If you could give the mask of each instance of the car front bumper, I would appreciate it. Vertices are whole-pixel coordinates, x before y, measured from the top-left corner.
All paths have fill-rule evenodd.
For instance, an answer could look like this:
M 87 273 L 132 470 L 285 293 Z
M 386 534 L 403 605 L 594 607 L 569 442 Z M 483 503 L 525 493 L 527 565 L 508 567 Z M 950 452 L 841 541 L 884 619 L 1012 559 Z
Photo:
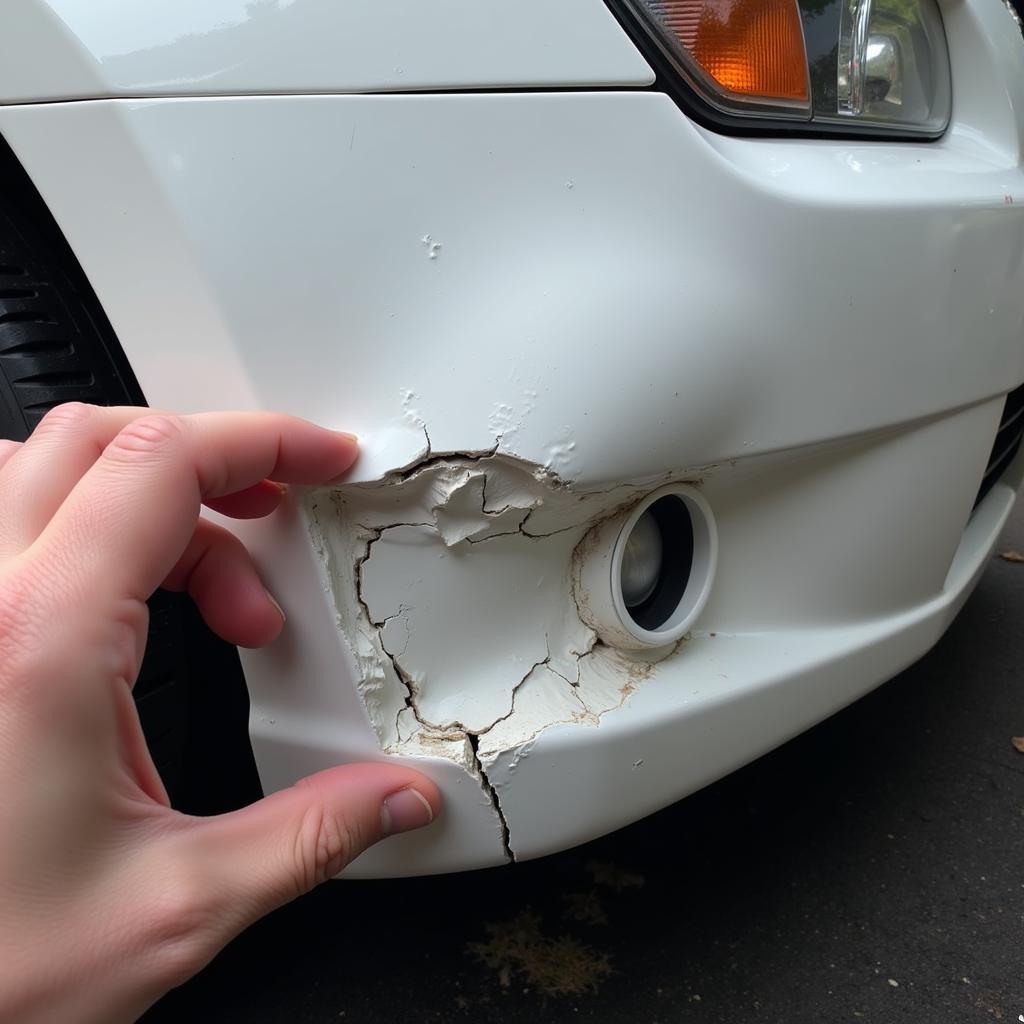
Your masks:
M 363 856 L 351 873 L 381 875 L 464 869 L 544 854 L 612 829 L 672 801 L 778 744 L 900 670 L 934 643 L 980 574 L 1023 474 L 1020 457 L 971 514 L 1007 392 L 1024 380 L 1024 85 L 1018 67 L 1024 48 L 1001 4 L 977 1 L 944 12 L 954 65 L 954 121 L 944 139 L 930 144 L 728 138 L 700 129 L 658 91 L 102 99 L 0 106 L 0 130 L 33 178 L 89 276 L 152 405 L 188 410 L 221 407 L 278 408 L 361 434 L 364 454 L 346 490 L 300 496 L 269 521 L 240 529 L 290 616 L 287 632 L 269 650 L 245 655 L 255 752 L 267 790 L 339 761 L 401 756 L 432 773 L 447 797 L 444 818 L 425 833 L 399 837 Z M 710 600 L 685 644 L 580 713 L 566 713 L 571 680 L 521 692 L 522 729 L 493 721 L 475 740 L 398 725 L 410 688 L 381 655 L 379 632 L 360 619 L 356 560 L 335 535 L 351 517 L 317 512 L 360 493 L 376 513 L 395 504 L 385 481 L 445 455 L 458 472 L 497 459 L 555 485 L 551 494 L 592 496 L 623 487 L 634 497 L 670 478 L 699 487 L 718 520 L 719 565 Z M 437 707 L 502 690 L 495 666 L 532 668 L 529 652 L 548 639 L 530 617 L 541 597 L 496 585 L 493 570 L 453 578 L 373 558 L 397 617 L 439 646 L 404 667 L 421 693 L 442 685 Z M 590 525 L 583 515 L 538 578 L 537 592 L 574 613 L 567 559 Z M 527 537 L 505 566 L 539 556 Z

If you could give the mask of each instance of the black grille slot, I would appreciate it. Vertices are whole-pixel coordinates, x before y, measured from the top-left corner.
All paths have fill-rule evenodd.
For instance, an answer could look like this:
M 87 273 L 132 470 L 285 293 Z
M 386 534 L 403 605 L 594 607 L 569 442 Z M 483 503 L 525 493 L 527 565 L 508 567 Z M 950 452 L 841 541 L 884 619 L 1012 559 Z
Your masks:
M 979 491 L 975 500 L 975 507 L 985 497 L 1018 453 L 1024 433 L 1024 384 L 1007 394 L 1004 409 Z

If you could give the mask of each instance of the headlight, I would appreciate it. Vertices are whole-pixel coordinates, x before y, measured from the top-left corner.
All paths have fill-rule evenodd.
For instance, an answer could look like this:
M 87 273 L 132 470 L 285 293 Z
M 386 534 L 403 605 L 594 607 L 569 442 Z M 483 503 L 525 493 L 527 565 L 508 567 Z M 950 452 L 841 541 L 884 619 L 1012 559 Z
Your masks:
M 948 122 L 950 110 L 950 79 L 948 55 L 941 18 L 933 0 L 841 0 L 835 111 L 825 101 L 817 115 L 821 121 L 833 115 L 873 124 L 941 132 Z
M 770 119 L 792 131 L 938 137 L 948 125 L 951 102 L 950 67 L 942 21 L 935 0 L 609 0 L 659 73 L 660 84 L 671 92 L 689 113 L 723 127 L 766 129 Z

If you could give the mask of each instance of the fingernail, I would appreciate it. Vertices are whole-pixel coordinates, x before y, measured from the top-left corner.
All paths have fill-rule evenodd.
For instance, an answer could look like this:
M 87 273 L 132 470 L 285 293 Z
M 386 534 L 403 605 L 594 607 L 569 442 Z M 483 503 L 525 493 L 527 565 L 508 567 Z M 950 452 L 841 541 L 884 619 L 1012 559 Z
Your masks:
M 349 432 L 333 431 L 338 439 L 347 442 L 346 461 L 339 464 L 340 472 L 325 483 L 329 485 L 341 482 L 345 478 L 352 467 L 358 460 L 360 455 L 358 436 Z
M 406 788 L 391 794 L 384 800 L 381 810 L 381 818 L 383 835 L 391 835 L 427 826 L 433 819 L 433 811 L 428 801 L 419 792 L 412 788 Z
M 279 603 L 269 591 L 265 589 L 265 593 L 268 600 L 270 602 L 280 615 L 283 623 L 287 622 L 287 616 Z

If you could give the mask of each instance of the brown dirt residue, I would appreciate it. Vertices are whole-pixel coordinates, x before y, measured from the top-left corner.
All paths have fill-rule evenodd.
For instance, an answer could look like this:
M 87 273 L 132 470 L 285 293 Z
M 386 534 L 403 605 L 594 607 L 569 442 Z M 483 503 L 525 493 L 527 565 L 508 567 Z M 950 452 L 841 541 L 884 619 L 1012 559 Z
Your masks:
M 565 905 L 564 918 L 580 923 L 595 926 L 608 924 L 609 920 L 608 915 L 600 894 L 597 889 L 592 889 L 585 892 L 568 893 L 562 896 Z
M 570 996 L 596 992 L 600 982 L 612 972 L 609 955 L 596 951 L 569 935 L 549 935 L 543 931 L 540 915 L 528 908 L 509 921 L 489 923 L 484 926 L 489 936 L 485 942 L 469 944 L 468 951 L 497 973 L 499 982 L 504 987 L 510 986 L 514 978 L 548 996 Z

